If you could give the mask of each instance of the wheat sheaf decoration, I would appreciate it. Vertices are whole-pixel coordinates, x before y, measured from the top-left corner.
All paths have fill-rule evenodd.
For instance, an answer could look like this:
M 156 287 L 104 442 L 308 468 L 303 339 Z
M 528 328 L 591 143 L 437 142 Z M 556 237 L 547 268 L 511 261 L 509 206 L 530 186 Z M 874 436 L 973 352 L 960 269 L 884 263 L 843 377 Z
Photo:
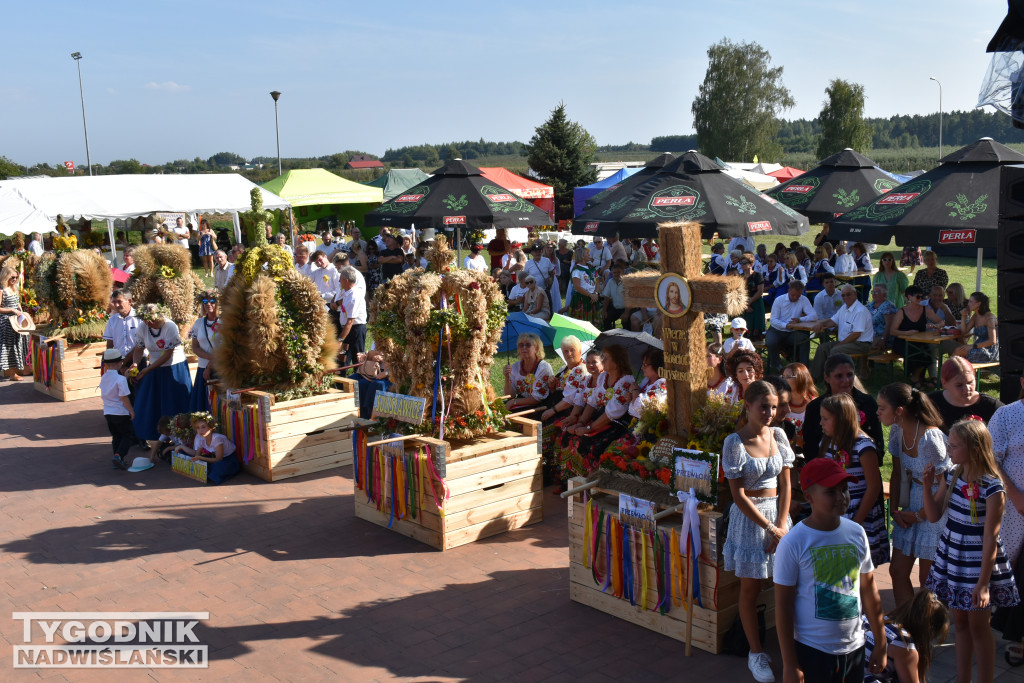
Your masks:
M 133 296 L 133 302 L 137 305 L 149 303 L 162 303 L 170 309 L 172 319 L 184 335 L 200 313 L 196 298 L 196 292 L 201 291 L 205 286 L 201 279 L 191 270 L 191 254 L 188 249 L 176 244 L 148 244 L 134 248 L 135 270 L 127 285 Z
M 214 369 L 225 383 L 232 388 L 260 387 L 282 399 L 321 394 L 330 388 L 338 347 L 322 298 L 313 282 L 296 271 L 288 253 L 279 245 L 268 245 L 265 236 L 265 223 L 270 214 L 262 210 L 262 200 L 257 187 L 252 194 L 253 209 L 245 215 L 255 220 L 254 244 L 237 258 L 234 275 L 220 294 L 220 341 L 214 350 Z

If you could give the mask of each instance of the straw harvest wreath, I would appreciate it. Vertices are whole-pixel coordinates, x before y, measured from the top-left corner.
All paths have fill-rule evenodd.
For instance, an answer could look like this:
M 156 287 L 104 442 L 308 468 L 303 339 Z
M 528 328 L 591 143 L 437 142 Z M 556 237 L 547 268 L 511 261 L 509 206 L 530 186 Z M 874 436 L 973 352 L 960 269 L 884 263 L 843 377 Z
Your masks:
M 203 281 L 191 270 L 191 255 L 188 249 L 176 244 L 149 244 L 133 248 L 135 270 L 126 287 L 132 292 L 134 304 L 161 303 L 169 307 L 171 319 L 185 332 L 200 314 L 195 294 L 204 288 Z
M 237 259 L 234 275 L 221 293 L 220 340 L 214 352 L 214 368 L 229 387 L 238 388 L 260 386 L 282 398 L 295 398 L 323 393 L 330 388 L 338 345 L 321 297 L 314 283 L 296 271 L 289 255 L 280 245 L 267 245 L 265 229 L 270 214 L 264 211 L 258 187 L 251 192 L 253 209 L 245 215 L 257 225 L 254 232 L 255 246 L 248 249 Z
M 428 399 L 427 420 L 421 431 L 437 434 L 438 420 L 429 425 L 435 393 L 435 366 L 440 355 L 440 388 L 445 398 L 445 438 L 464 439 L 503 429 L 505 425 L 503 402 L 496 401 L 490 382 L 490 372 L 508 310 L 497 284 L 484 273 L 452 268 L 454 257 L 443 236 L 438 236 L 432 248 L 427 252 L 428 268 L 408 270 L 376 290 L 369 312 L 369 325 L 377 349 L 383 353 L 398 392 Z
M 51 323 L 46 330 L 48 336 L 63 335 L 70 343 L 101 340 L 107 319 L 107 306 L 112 285 L 112 278 L 108 264 L 100 255 L 90 250 L 82 251 L 77 249 L 77 242 L 64 223 L 62 217 L 58 217 L 58 236 L 54 238 L 55 252 L 45 252 L 39 259 L 33 275 L 33 285 L 37 299 L 47 307 Z

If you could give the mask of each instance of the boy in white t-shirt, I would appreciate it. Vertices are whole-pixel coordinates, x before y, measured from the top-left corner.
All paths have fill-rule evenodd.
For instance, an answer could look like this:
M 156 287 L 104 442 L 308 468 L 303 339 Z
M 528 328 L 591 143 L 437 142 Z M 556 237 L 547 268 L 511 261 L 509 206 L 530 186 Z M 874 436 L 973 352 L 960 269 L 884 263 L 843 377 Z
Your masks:
M 123 359 L 122 352 L 114 347 L 103 352 L 103 373 L 99 386 L 103 407 L 103 412 L 112 440 L 113 456 L 112 460 L 115 467 L 127 470 L 129 466 L 126 460 L 129 448 L 138 442 L 132 424 L 134 412 L 130 399 L 130 389 L 126 378 L 118 372 Z
M 731 330 L 732 336 L 723 343 L 723 351 L 727 360 L 740 350 L 747 350 L 756 353 L 756 351 L 752 341 L 744 336 L 747 330 L 747 325 L 745 319 L 736 316 L 731 322 Z
M 885 637 L 880 599 L 873 578 L 873 567 L 867 536 L 862 526 L 842 516 L 850 505 L 848 482 L 858 482 L 857 478 L 847 473 L 838 462 L 828 458 L 814 458 L 804 466 L 800 475 L 801 487 L 811 507 L 811 515 L 796 525 L 781 539 L 775 554 L 774 572 L 777 634 L 783 661 L 784 679 L 828 682 L 863 683 L 866 674 L 880 674 L 886 666 Z M 862 610 L 870 623 L 876 646 L 868 663 L 864 661 L 864 633 L 861 627 Z

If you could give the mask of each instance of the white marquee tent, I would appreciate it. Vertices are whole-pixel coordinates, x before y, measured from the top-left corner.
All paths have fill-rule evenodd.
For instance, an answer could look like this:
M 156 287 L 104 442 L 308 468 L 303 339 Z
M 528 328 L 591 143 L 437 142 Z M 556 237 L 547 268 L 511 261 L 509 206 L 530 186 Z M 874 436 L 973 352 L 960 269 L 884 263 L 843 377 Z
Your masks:
M 47 232 L 55 230 L 57 215 L 70 219 L 106 220 L 112 247 L 114 243 L 113 221 L 148 215 L 159 212 L 192 214 L 209 213 L 231 214 L 234 220 L 236 240 L 241 238 L 238 214 L 251 208 L 250 196 L 251 188 L 259 187 L 238 174 L 205 174 L 201 175 L 120 175 L 28 178 L 0 181 L 0 233 L 9 234 L 15 230 Z M 269 210 L 289 208 L 289 202 L 261 188 L 265 208 Z

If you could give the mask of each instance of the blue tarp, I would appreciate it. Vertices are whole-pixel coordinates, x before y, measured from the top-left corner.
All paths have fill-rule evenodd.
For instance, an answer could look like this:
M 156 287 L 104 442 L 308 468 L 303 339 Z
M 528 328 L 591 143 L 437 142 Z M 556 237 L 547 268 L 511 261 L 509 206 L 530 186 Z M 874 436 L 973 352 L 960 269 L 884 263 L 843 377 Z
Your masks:
M 575 188 L 573 192 L 574 215 L 578 215 L 584 211 L 586 200 L 621 181 L 642 169 L 642 167 L 635 168 L 625 168 L 621 169 L 609 177 L 586 186 Z

